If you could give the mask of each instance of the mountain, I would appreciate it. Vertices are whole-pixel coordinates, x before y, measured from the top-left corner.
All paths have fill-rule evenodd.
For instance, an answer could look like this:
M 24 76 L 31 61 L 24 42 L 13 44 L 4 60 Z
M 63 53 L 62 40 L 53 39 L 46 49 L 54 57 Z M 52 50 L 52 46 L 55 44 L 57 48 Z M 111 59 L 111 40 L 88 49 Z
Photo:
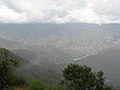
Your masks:
M 0 39 L 0 47 L 10 49 L 21 49 L 19 48 L 23 49 L 27 46 L 26 45 L 18 43 L 18 42 L 13 41 L 1 38 Z
M 88 24 L 80 23 L 82 24 L 77 23 L 65 24 L 39 24 L 41 23 L 35 24 L 36 23 L 32 24 L 0 24 L 0 36 L 5 39 L 21 43 L 26 44 L 26 45 L 38 48 L 42 51 L 48 53 L 52 54 L 56 57 L 60 57 L 63 55 L 64 55 L 70 58 L 74 58 L 81 57 L 85 56 L 89 54 L 95 54 L 102 50 L 115 46 L 119 46 L 120 44 L 120 36 L 119 32 L 120 26 L 119 24 L 106 24 L 100 25 L 92 24 Z
M 120 76 L 119 78 L 120 74 L 119 70 L 120 66 L 120 47 L 111 47 L 113 48 L 106 49 L 102 51 L 98 54 L 97 55 L 93 55 L 80 59 L 75 61 L 75 63 L 79 64 L 83 64 L 87 65 L 91 67 L 96 71 L 103 70 L 105 73 L 106 78 L 107 76 L 107 81 L 105 82 L 110 83 L 113 85 L 118 86 L 119 86 L 120 82 Z
M 77 23 L 61 24 L 39 24 L 32 23 L 30 24 L 0 24 L 0 47 L 3 47 L 8 49 L 13 53 L 18 56 L 23 60 L 20 67 L 19 72 L 23 72 L 27 76 L 36 78 L 41 77 L 40 79 L 44 79 L 42 80 L 48 82 L 53 82 L 60 78 L 61 72 L 60 72 L 66 64 L 71 63 L 86 64 L 90 66 L 96 70 L 101 70 L 105 71 L 105 74 L 108 79 L 107 82 L 112 83 L 114 83 L 114 85 L 118 85 L 120 80 L 119 76 L 120 74 L 118 71 L 120 67 L 119 67 L 120 43 L 120 24 L 104 24 L 100 25 L 92 24 Z
M 19 60 L 19 65 L 15 71 L 17 71 L 16 73 L 24 75 L 28 78 L 39 79 L 43 81 L 48 84 L 53 83 L 54 83 L 58 80 L 60 79 L 61 71 L 62 70 L 61 66 L 56 64 L 53 59 L 55 58 L 51 55 L 48 55 L 48 54 L 41 51 L 35 48 L 30 47 L 23 44 L 23 45 L 20 43 L 13 41 L 7 40 L 0 38 L 0 47 L 1 47 L 0 50 L 1 51 L 5 50 L 3 48 L 6 48 L 9 49 L 10 55 L 10 57 L 12 57 L 18 60 Z

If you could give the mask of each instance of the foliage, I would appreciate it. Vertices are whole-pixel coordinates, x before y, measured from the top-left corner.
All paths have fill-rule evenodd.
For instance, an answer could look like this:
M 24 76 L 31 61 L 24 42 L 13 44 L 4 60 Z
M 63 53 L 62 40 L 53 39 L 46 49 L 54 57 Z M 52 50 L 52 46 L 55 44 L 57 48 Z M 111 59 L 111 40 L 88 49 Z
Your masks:
M 38 80 L 34 80 L 30 81 L 30 82 L 28 86 L 28 90 L 44 90 L 44 87 L 42 83 Z
M 93 72 L 91 68 L 85 65 L 71 64 L 69 64 L 65 69 L 64 67 L 63 74 L 63 79 L 59 84 L 51 86 L 51 87 L 45 89 L 48 90 L 116 90 L 111 86 L 109 86 L 105 84 L 105 80 L 103 71 L 95 72 Z M 27 88 L 23 86 L 26 84 L 26 81 L 24 77 L 22 76 L 16 76 L 13 72 L 13 68 L 19 63 L 18 60 L 11 58 L 10 55 L 9 51 L 5 49 L 0 49 L 0 90 L 3 90 L 3 88 L 7 90 L 13 90 L 14 86 L 22 87 Z M 27 89 L 30 90 L 45 90 L 44 85 L 38 80 L 33 80 L 29 82 Z
M 18 63 L 18 61 L 12 58 L 11 58 L 9 54 L 10 54 L 8 50 L 5 49 L 1 49 L 0 56 L 0 89 L 11 86 L 13 83 L 14 74 L 13 73 L 13 67 L 17 65 Z
M 92 69 L 89 67 L 85 65 L 71 64 L 70 64 L 65 68 L 64 68 L 63 72 L 63 76 L 64 78 L 62 82 L 62 84 L 64 84 L 68 86 L 69 87 L 71 88 L 69 89 L 76 90 L 112 90 L 114 89 L 110 87 L 106 85 L 105 85 L 104 81 L 105 83 L 105 79 L 103 75 L 104 75 L 103 71 L 97 72 L 99 73 L 92 72 Z
M 16 86 L 24 86 L 26 83 L 26 79 L 22 76 L 15 76 L 14 78 L 13 85 Z
M 62 85 L 56 84 L 58 85 L 54 85 L 48 88 L 47 90 L 68 90 L 67 87 L 68 86 Z

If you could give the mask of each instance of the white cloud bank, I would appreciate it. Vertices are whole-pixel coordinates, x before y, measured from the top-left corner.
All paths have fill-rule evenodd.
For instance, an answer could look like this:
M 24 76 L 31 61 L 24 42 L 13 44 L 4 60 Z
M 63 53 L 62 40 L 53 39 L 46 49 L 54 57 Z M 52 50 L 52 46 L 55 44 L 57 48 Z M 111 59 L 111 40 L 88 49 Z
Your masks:
M 96 24 L 103 23 L 120 23 L 120 0 L 0 0 L 0 22 L 9 23 L 9 22 L 18 23 L 37 22 L 43 22 L 43 23 L 47 22 L 54 23 L 66 23 L 75 22 L 94 23 L 98 23 Z

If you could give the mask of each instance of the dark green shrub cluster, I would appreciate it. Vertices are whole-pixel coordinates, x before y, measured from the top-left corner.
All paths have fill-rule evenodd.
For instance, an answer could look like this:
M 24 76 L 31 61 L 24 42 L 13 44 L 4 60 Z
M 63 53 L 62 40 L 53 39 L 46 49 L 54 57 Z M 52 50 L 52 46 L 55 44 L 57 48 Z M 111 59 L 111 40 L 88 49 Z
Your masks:
M 104 75 L 103 71 L 97 72 L 98 73 L 91 71 L 93 70 L 89 67 L 85 65 L 71 64 L 69 64 L 65 69 L 64 67 L 63 74 L 63 79 L 61 83 L 61 84 L 66 85 L 70 88 L 68 89 L 77 90 L 114 90 L 111 86 L 107 86 L 105 83 L 105 79 L 103 75 Z

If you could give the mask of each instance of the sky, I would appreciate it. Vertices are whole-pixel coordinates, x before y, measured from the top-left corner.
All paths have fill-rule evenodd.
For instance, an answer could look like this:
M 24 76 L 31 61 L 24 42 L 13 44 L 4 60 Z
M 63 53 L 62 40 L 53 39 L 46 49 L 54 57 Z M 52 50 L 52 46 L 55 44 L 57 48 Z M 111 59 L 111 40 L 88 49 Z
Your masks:
M 120 23 L 120 0 L 0 0 L 0 23 L 32 23 L 30 22 L 37 23 L 80 23 L 93 23 L 97 24 L 106 23 Z

